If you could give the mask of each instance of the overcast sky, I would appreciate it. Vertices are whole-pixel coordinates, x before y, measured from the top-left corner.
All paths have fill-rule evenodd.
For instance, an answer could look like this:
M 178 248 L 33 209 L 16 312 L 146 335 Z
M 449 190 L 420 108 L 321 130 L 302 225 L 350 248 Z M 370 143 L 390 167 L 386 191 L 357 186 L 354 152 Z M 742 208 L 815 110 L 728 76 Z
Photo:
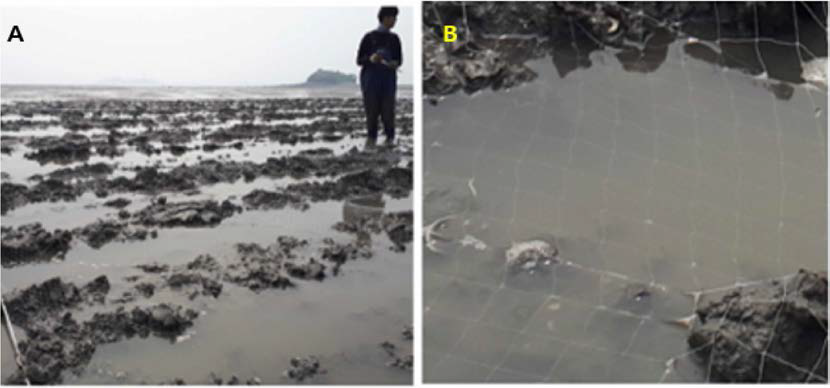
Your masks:
M 0 13 L 0 78 L 3 84 L 80 84 L 131 83 L 135 80 L 150 80 L 162 85 L 268 85 L 303 82 L 317 67 L 355 73 L 359 71 L 355 61 L 358 44 L 364 33 L 376 27 L 378 6 L 335 7 L 286 7 L 218 6 L 206 7 L 52 7 L 45 8 L 4 7 Z M 398 83 L 412 84 L 412 8 L 402 6 L 395 29 L 402 41 L 404 60 Z M 19 25 L 25 40 L 23 44 L 5 43 L 12 25 Z

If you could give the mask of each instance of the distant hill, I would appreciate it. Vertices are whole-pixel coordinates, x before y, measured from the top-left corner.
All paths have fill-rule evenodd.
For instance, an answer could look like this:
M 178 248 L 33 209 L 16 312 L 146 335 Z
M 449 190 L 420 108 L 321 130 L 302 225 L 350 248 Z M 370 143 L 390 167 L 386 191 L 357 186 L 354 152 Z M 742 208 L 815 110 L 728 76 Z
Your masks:
M 100 80 L 94 83 L 95 85 L 108 86 L 161 86 L 162 83 L 152 79 L 144 78 L 132 78 L 114 77 Z
M 353 74 L 349 74 L 337 71 L 318 69 L 307 78 L 306 83 L 308 85 L 334 85 L 349 84 L 353 85 L 356 84 L 356 76 Z

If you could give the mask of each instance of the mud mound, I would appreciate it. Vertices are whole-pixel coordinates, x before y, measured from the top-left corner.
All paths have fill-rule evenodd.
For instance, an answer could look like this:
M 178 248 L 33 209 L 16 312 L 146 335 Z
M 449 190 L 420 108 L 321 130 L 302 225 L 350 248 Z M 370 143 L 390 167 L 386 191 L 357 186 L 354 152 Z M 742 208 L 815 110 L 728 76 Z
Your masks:
M 78 161 L 84 161 L 90 158 L 91 152 L 91 142 L 86 136 L 81 134 L 68 133 L 61 137 L 46 137 L 34 139 L 27 144 L 36 151 L 24 155 L 26 158 L 38 161 L 40 164 L 53 163 L 66 164 Z
M 697 309 L 698 324 L 694 326 L 688 338 L 689 347 L 700 350 L 696 353 L 703 368 L 711 367 L 711 380 L 721 382 L 817 382 L 819 377 L 826 379 L 827 375 L 827 303 L 827 273 L 815 273 L 801 270 L 787 282 L 775 281 L 763 286 L 739 289 L 728 293 L 719 300 L 707 303 Z
M 248 209 L 282 209 L 288 206 L 298 209 L 305 210 L 309 207 L 308 203 L 304 202 L 302 198 L 294 194 L 282 192 L 269 191 L 260 189 L 255 189 L 241 198 Z
M 56 258 L 62 259 L 70 247 L 72 236 L 71 232 L 60 230 L 50 232 L 43 229 L 40 223 L 32 223 L 13 228 L 2 227 L 2 267 L 12 267 L 17 265 L 35 262 L 46 262 Z
M 147 226 L 154 226 L 171 227 L 184 226 L 191 227 L 210 226 L 218 224 L 224 219 L 230 217 L 242 209 L 226 200 L 221 203 L 210 200 L 203 201 L 191 201 L 172 203 L 160 201 L 148 206 L 132 215 L 136 223 Z
M 25 329 L 28 338 L 20 342 L 19 346 L 26 369 L 26 375 L 34 384 L 56 384 L 61 382 L 64 371 L 77 370 L 88 364 L 98 345 L 116 342 L 136 336 L 145 337 L 152 335 L 173 340 L 191 326 L 198 315 L 196 311 L 166 304 L 160 304 L 144 308 L 136 307 L 128 312 L 122 307 L 113 312 L 97 313 L 88 321 L 79 324 L 69 312 L 59 316 L 45 317 L 40 322 L 28 324 Z M 10 382 L 21 381 L 22 377 L 18 371 L 16 376 L 11 377 Z
M 23 290 L 15 290 L 10 295 L 4 296 L 11 321 L 18 326 L 25 327 L 38 321 L 46 320 L 50 317 L 78 306 L 83 303 L 103 303 L 110 289 L 110 285 L 107 277 L 102 275 L 80 288 L 74 284 L 65 282 L 58 277 L 53 278 L 42 283 L 31 286 Z

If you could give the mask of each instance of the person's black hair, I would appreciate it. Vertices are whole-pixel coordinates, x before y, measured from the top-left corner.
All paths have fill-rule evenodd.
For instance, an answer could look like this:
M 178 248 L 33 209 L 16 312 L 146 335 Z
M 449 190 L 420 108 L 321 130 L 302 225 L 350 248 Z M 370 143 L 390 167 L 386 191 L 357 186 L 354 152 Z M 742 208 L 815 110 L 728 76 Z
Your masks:
M 397 17 L 398 13 L 399 12 L 397 7 L 395 6 L 382 6 L 379 11 L 378 15 L 378 19 L 381 23 L 383 19 L 383 18 L 387 16 L 393 16 Z

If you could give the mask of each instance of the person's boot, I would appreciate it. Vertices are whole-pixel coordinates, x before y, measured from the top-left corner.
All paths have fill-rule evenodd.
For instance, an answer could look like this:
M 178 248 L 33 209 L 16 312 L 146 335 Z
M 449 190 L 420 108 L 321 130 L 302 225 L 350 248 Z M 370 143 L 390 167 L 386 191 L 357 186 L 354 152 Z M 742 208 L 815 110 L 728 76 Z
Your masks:
M 375 137 L 370 137 L 367 137 L 364 147 L 366 149 L 373 149 L 375 148 L 377 143 L 377 138 Z
M 387 137 L 385 140 L 384 145 L 389 148 L 393 148 L 395 145 L 395 139 L 390 137 Z

